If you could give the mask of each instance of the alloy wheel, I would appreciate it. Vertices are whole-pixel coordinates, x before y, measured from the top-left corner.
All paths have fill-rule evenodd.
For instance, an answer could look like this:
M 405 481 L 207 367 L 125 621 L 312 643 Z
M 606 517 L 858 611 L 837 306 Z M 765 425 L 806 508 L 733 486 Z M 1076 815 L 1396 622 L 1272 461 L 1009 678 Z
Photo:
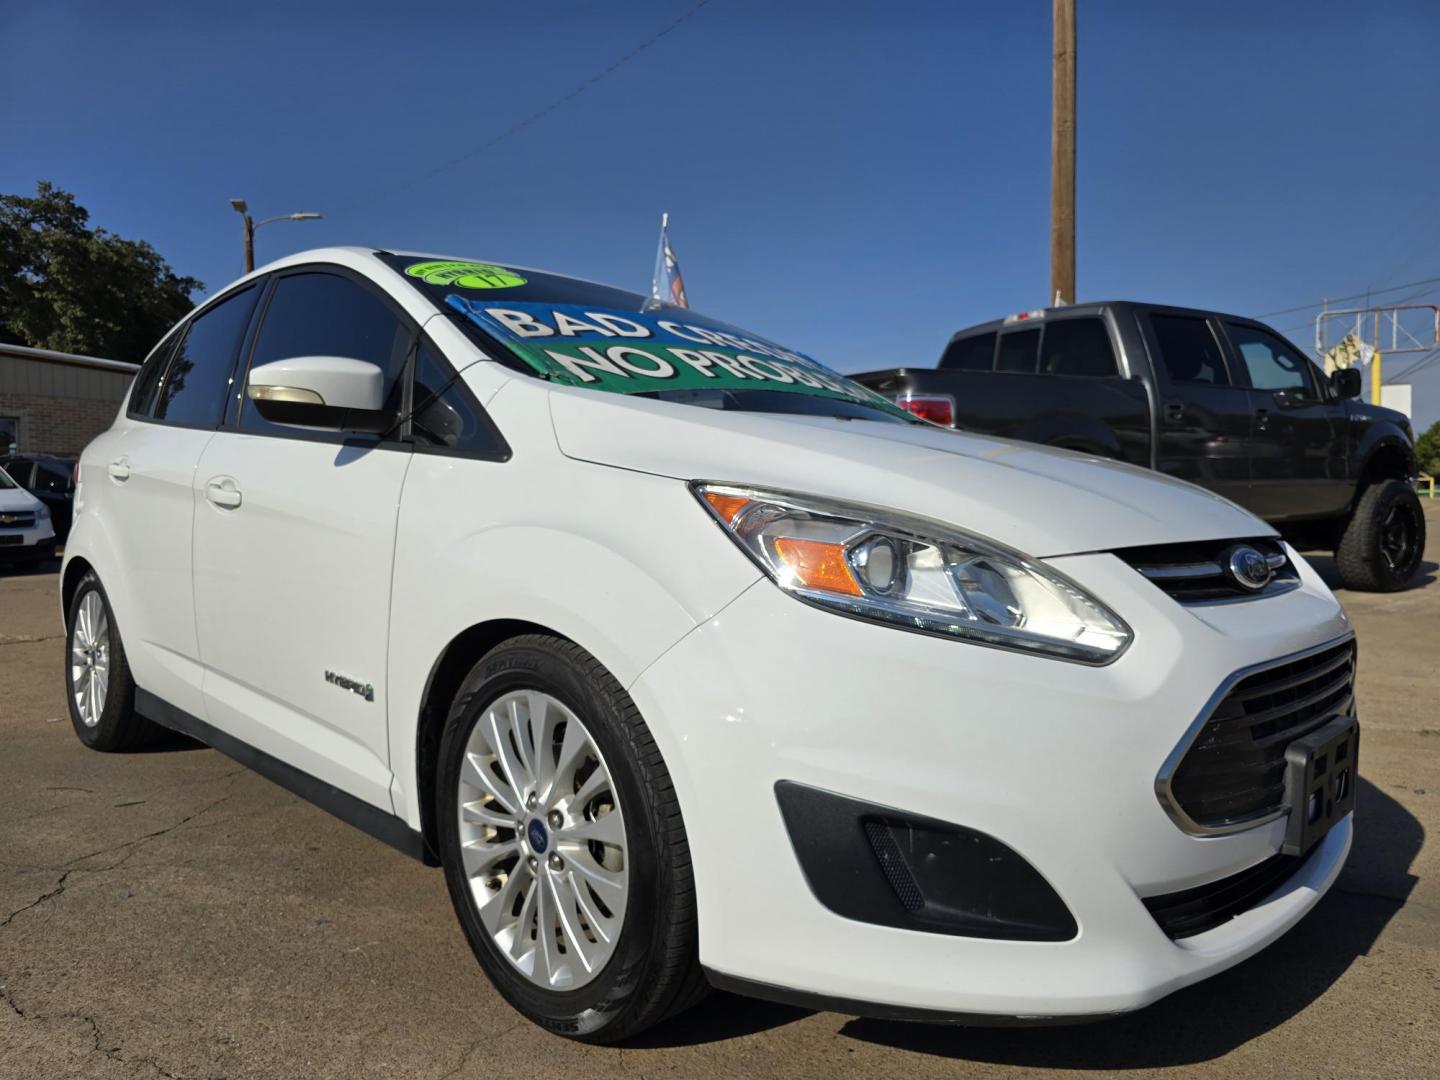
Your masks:
M 623 925 L 629 883 L 626 829 L 614 781 L 594 738 L 576 714 L 556 698 L 534 689 L 508 692 L 482 709 L 468 738 L 460 774 L 458 806 L 461 853 L 465 873 L 482 925 L 501 954 L 533 984 L 551 990 L 573 990 L 595 979 L 613 954 Z
M 1418 532 L 1411 508 L 1402 503 L 1391 506 L 1382 522 L 1380 530 L 1380 553 L 1390 572 L 1398 574 L 1407 574 L 1413 570 L 1413 565 L 1418 559 L 1417 542 Z
M 110 659 L 110 628 L 104 604 L 99 592 L 92 590 L 83 597 L 77 613 L 71 639 L 71 688 L 78 712 L 85 726 L 95 728 L 103 714 L 109 687 Z

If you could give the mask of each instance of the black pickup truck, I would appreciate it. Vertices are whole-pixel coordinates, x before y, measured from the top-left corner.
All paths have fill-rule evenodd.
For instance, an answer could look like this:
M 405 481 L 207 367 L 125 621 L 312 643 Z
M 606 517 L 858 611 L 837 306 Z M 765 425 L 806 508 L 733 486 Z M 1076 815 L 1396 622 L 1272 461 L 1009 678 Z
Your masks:
M 1329 377 L 1276 331 L 1251 319 L 1214 312 L 1130 302 L 1104 302 L 1033 311 L 962 330 L 953 336 L 935 368 L 904 368 L 853 375 L 855 379 L 932 422 L 985 434 L 1032 441 L 1133 463 L 1205 486 L 1245 507 L 1271 524 L 1298 548 L 1334 550 L 1340 579 L 1350 588 L 1389 592 L 1406 586 L 1419 567 L 1425 539 L 1425 520 L 1411 482 L 1416 472 L 1413 429 L 1404 414 L 1357 400 L 1362 387 L 1358 370 L 1342 370 Z

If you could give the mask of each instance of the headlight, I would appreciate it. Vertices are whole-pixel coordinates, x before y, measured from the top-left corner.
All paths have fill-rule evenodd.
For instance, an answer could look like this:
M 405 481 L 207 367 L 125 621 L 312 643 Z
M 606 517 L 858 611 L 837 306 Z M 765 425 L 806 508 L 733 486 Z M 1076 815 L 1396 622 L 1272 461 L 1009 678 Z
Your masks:
M 36 520 L 43 520 L 51 518 L 51 511 L 47 504 L 40 503 L 36 512 Z
M 806 496 L 727 485 L 695 482 L 691 489 L 729 535 L 781 588 L 802 599 L 848 615 L 938 635 L 1093 664 L 1104 664 L 1118 656 L 1131 641 L 1131 631 L 1118 617 L 1068 579 L 1020 553 L 937 522 L 885 510 Z

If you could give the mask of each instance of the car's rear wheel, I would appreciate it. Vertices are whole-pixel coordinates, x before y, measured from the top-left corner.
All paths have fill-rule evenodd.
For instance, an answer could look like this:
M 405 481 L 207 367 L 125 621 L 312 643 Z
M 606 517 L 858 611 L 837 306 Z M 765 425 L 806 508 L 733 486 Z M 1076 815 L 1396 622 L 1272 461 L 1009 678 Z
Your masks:
M 1371 484 L 1362 494 L 1346 527 L 1336 552 L 1336 565 L 1343 584 L 1350 589 L 1385 592 L 1399 590 L 1409 584 L 1420 564 L 1426 540 L 1426 525 L 1423 511 L 1413 487 L 1401 480 L 1385 480 Z
M 569 641 L 537 635 L 513 639 L 485 656 L 469 673 L 449 714 L 441 742 L 437 806 L 441 853 L 451 897 L 471 947 L 491 980 L 516 1009 L 552 1032 L 587 1041 L 611 1042 L 633 1034 L 698 1001 L 706 985 L 698 964 L 695 907 L 688 845 L 670 778 L 646 725 L 623 688 L 593 657 Z
M 135 689 L 122 641 L 109 601 L 97 577 L 87 571 L 72 597 L 67 622 L 66 686 L 69 711 L 76 734 L 90 748 L 102 751 L 118 751 L 133 748 L 151 739 L 160 730 L 134 712 Z

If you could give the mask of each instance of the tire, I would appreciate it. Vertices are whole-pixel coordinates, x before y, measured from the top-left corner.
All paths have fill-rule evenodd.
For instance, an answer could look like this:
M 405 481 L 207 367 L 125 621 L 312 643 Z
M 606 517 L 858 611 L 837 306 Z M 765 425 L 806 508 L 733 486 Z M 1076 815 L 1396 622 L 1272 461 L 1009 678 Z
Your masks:
M 85 745 L 97 751 L 116 752 L 135 748 L 153 739 L 160 729 L 134 712 L 135 687 L 117 625 L 107 597 L 97 577 L 88 571 L 80 582 L 72 599 L 67 619 L 65 677 L 67 705 L 76 734 Z M 88 655 L 97 667 L 103 661 L 105 688 L 98 713 L 84 702 L 90 692 Z M 98 614 L 103 616 L 103 628 L 99 625 Z
M 468 674 L 451 709 L 441 738 L 437 782 L 437 814 L 441 859 L 456 914 L 480 965 L 508 1003 L 539 1026 L 560 1035 L 595 1044 L 621 1041 L 697 1003 L 709 988 L 698 962 L 697 916 L 688 844 L 676 796 L 663 760 L 636 706 L 611 674 L 582 648 L 562 639 L 534 634 L 507 641 L 482 658 Z M 571 736 L 590 740 L 572 753 Z M 606 841 L 574 839 L 604 833 Z
M 1420 565 L 1426 540 L 1425 518 L 1416 493 L 1406 482 L 1398 480 L 1376 481 L 1364 490 L 1345 528 L 1336 551 L 1336 566 L 1345 588 L 1364 591 L 1390 592 L 1406 587 Z

